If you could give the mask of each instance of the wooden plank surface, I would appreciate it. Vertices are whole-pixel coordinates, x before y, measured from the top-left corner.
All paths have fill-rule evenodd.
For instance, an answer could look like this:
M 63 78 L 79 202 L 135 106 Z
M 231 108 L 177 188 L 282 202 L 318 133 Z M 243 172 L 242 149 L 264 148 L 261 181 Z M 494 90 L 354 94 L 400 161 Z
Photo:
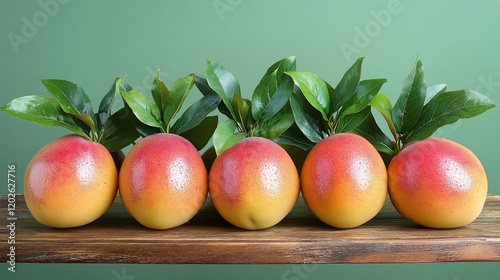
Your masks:
M 23 195 L 16 195 L 15 248 L 16 262 L 99 263 L 304 263 L 383 263 L 428 262 L 489 261 L 500 261 L 500 196 L 489 196 L 482 214 L 476 221 L 465 227 L 448 230 L 438 230 L 421 227 L 401 218 L 388 201 L 379 215 L 366 224 L 354 229 L 340 230 L 325 225 L 315 218 L 300 199 L 290 215 L 273 228 L 257 231 L 250 231 L 239 229 L 225 222 L 217 213 L 209 201 L 196 217 L 185 225 L 173 229 L 160 231 L 147 229 L 139 224 L 128 214 L 118 198 L 108 212 L 102 217 L 89 225 L 72 229 L 54 229 L 40 225 L 27 210 Z M 10 224 L 6 196 L 1 196 L 0 219 L 6 224 Z M 2 226 L 0 230 L 1 238 L 5 243 L 11 233 L 8 227 Z M 0 262 L 8 261 L 6 252 L 1 251 Z M 8 246 L 2 246 L 6 251 Z

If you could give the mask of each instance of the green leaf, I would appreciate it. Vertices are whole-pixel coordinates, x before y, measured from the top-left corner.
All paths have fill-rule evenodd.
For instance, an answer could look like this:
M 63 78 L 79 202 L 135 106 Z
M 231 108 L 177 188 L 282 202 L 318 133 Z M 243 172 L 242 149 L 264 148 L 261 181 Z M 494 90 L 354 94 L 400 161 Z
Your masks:
M 392 105 L 389 99 L 384 94 L 380 93 L 379 92 L 369 104 L 371 106 L 378 110 L 386 120 L 389 123 L 393 126 L 391 117 L 392 113 Z
M 302 150 L 309 151 L 315 144 L 305 137 L 301 130 L 300 130 L 296 124 L 292 124 L 289 128 L 278 137 L 274 139 L 276 143 L 295 146 L 302 149 Z
M 226 119 L 219 124 L 216 129 L 213 136 L 213 145 L 216 151 L 217 155 L 220 155 L 221 151 L 220 152 L 221 149 L 224 145 L 231 135 L 235 134 L 236 132 L 237 125 L 235 121 L 230 119 Z
M 208 81 L 204 78 L 199 76 L 195 76 L 195 84 L 198 89 L 203 95 L 207 95 L 212 93 L 216 95 L 218 95 L 213 89 L 212 90 L 208 84 Z M 220 102 L 218 106 L 218 110 L 229 118 L 232 118 L 231 114 L 224 102 Z
M 110 116 L 111 116 L 114 102 L 116 98 L 119 94 L 121 88 L 121 84 L 123 80 L 122 78 L 116 78 L 110 89 L 106 95 L 103 98 L 100 103 L 98 112 L 99 122 L 99 123 L 101 127 L 102 128 Z
M 423 66 L 420 60 L 417 60 L 415 66 L 411 72 L 406 78 L 403 84 L 401 93 L 396 102 L 393 108 L 391 117 L 396 131 L 399 134 L 406 134 L 413 126 L 416 122 L 423 108 L 426 96 L 426 90 L 427 88 L 425 84 Z
M 427 104 L 436 94 L 441 93 L 447 91 L 447 84 L 438 84 L 436 85 L 427 87 L 426 92 L 426 98 L 424 104 Z
M 128 108 L 122 108 L 116 112 L 109 117 L 105 123 L 103 128 L 103 132 L 100 143 L 106 147 L 108 151 L 113 152 L 118 151 L 126 147 L 135 141 L 140 135 L 136 128 L 130 124 L 129 118 L 131 113 Z
M 281 110 L 270 118 L 257 124 L 256 133 L 259 136 L 272 140 L 278 137 L 291 126 L 294 122 L 294 117 L 292 112 L 290 106 L 284 106 Z
M 296 69 L 296 60 L 295 56 L 291 56 L 286 58 L 279 61 L 278 61 L 268 68 L 266 72 L 262 78 L 261 81 L 271 74 L 277 70 L 278 70 L 279 73 L 283 73 L 289 71 L 295 71 Z
M 160 79 L 160 70 L 162 69 L 159 69 L 156 74 L 155 78 L 152 85 L 151 93 L 154 101 L 162 116 L 164 115 L 164 111 L 169 98 L 170 92 L 166 86 Z
M 371 112 L 366 119 L 355 129 L 352 132 L 361 136 L 368 140 L 379 152 L 385 153 L 391 156 L 394 156 L 395 152 L 390 140 L 382 131 L 376 122 L 376 121 Z
M 196 126 L 188 130 L 181 133 L 180 135 L 188 140 L 195 146 L 198 151 L 204 148 L 214 133 L 218 123 L 218 116 L 209 116 L 204 119 Z
M 144 124 L 152 127 L 163 128 L 159 109 L 156 106 L 156 104 L 148 99 L 143 94 L 136 90 L 132 90 L 127 92 L 120 92 L 124 100 L 138 120 Z
M 189 75 L 189 76 L 176 80 L 172 86 L 168 95 L 167 94 L 167 98 L 163 113 L 163 121 L 168 131 L 173 118 L 174 118 L 181 108 L 187 96 L 192 88 L 194 84 L 194 74 Z
M 125 83 L 122 81 L 120 85 L 120 92 L 123 91 L 131 91 L 133 88 L 129 85 Z
M 143 137 L 147 137 L 147 136 L 163 132 L 161 128 L 157 127 L 153 127 L 145 124 L 143 123 L 132 113 L 129 119 L 131 126 L 135 128 L 138 133 Z
M 232 74 L 221 65 L 211 60 L 207 60 L 206 65 L 206 69 L 207 81 L 209 85 L 221 98 L 223 102 L 226 106 L 229 112 L 231 117 L 236 120 L 237 116 L 234 111 L 231 102 L 235 93 L 241 93 L 240 86 L 233 74 Z
M 237 114 L 237 119 L 234 120 L 238 123 L 239 123 L 239 126 L 243 128 L 249 127 L 252 121 L 250 117 L 250 109 L 252 105 L 251 101 L 247 99 L 242 98 L 240 94 L 241 93 L 235 93 L 233 97 L 232 103 L 233 111 L 234 109 L 236 116 Z
M 361 111 L 366 108 L 375 97 L 378 93 L 381 88 L 387 81 L 386 79 L 372 79 L 368 80 L 364 80 L 360 82 L 353 96 L 345 103 L 340 115 L 339 118 L 341 118 L 346 115 L 351 114 L 357 113 Z
M 274 72 L 262 80 L 256 88 L 252 96 L 252 117 L 258 122 L 266 121 L 272 117 L 283 108 L 283 107 L 288 101 L 293 91 L 294 84 L 292 79 L 288 76 L 280 78 L 278 72 Z
M 170 130 L 173 133 L 177 134 L 181 134 L 196 127 L 202 122 L 208 114 L 215 110 L 221 101 L 220 97 L 214 92 L 211 92 L 202 97 L 201 99 L 194 103 L 186 109 L 178 120 L 173 125 Z
M 32 95 L 33 96 L 25 96 L 14 99 L 4 106 L 0 107 L 0 110 L 19 119 L 31 122 L 44 126 L 49 127 L 57 126 L 62 127 L 72 132 L 90 139 L 89 135 L 86 134 L 82 127 L 78 125 L 72 115 L 65 113 L 61 108 L 58 101 L 49 97 Z
M 232 135 L 231 135 L 219 150 L 219 155 L 226 150 L 230 148 L 237 143 L 243 139 L 247 137 L 247 133 L 236 133 Z
M 195 84 L 199 91 L 204 95 L 205 95 L 213 93 L 217 94 L 216 93 L 212 88 L 211 89 L 206 78 L 199 76 L 196 75 L 195 78 Z
M 95 125 L 97 122 L 93 109 L 92 104 L 88 96 L 82 88 L 71 82 L 63 80 L 49 79 L 45 79 L 41 81 L 51 95 L 55 97 L 63 111 L 83 121 L 88 126 L 90 130 L 95 131 Z
M 396 139 L 397 135 L 391 116 L 392 116 L 392 105 L 389 99 L 384 94 L 380 93 L 378 93 L 375 97 L 370 103 L 370 107 L 371 106 L 381 113 L 387 124 L 391 132 L 395 139 Z
M 408 144 L 412 141 L 421 140 L 430 136 L 439 128 L 445 125 L 453 123 L 462 118 L 470 118 L 478 115 L 496 106 L 494 102 L 486 96 L 471 90 L 457 90 L 459 91 L 442 92 L 435 95 L 424 107 L 418 121 L 403 140 L 404 144 Z
M 289 75 L 300 89 L 307 100 L 313 107 L 321 113 L 324 120 L 328 122 L 328 118 L 330 99 L 328 89 L 326 84 L 323 79 L 311 72 L 305 71 L 296 71 L 294 72 L 286 72 L 287 75 Z
M 343 117 L 339 119 L 339 122 L 335 130 L 336 133 L 349 132 L 353 130 L 359 125 L 367 118 L 370 113 L 371 109 L 370 107 L 365 107 L 364 109 L 356 113 L 350 114 Z
M 321 135 L 321 128 L 317 121 L 316 123 L 317 118 L 309 114 L 307 109 L 307 105 L 309 105 L 299 101 L 298 97 L 293 93 L 290 98 L 290 104 L 296 124 L 302 132 L 307 139 L 314 143 L 317 143 L 323 139 Z
M 246 133 L 237 132 L 236 127 L 236 122 L 230 119 L 227 119 L 219 124 L 216 129 L 213 135 L 213 144 L 216 151 L 217 155 L 219 155 L 224 151 L 229 148 L 233 145 L 247 136 Z
M 124 104 L 123 108 L 125 108 L 128 112 L 128 122 L 131 126 L 135 128 L 138 133 L 143 137 L 162 132 L 162 128 L 149 126 L 140 121 L 134 114 L 132 110 L 128 104 L 124 101 L 123 96 L 122 97 Z M 130 92 L 134 89 L 129 89 Z M 120 91 L 121 94 L 124 91 Z
M 333 106 L 331 105 L 335 103 L 334 98 L 335 100 L 335 90 L 329 83 L 325 81 L 325 83 L 327 87 L 328 93 L 330 100 L 330 115 L 332 115 L 337 111 L 332 111 L 333 107 Z M 333 99 L 333 103 L 332 102 Z
M 342 78 L 338 84 L 335 88 L 332 101 L 331 101 L 329 109 L 331 113 L 337 112 L 344 104 L 348 100 L 354 95 L 360 81 L 362 64 L 364 57 L 362 57 L 357 59 L 355 63 L 347 70 Z

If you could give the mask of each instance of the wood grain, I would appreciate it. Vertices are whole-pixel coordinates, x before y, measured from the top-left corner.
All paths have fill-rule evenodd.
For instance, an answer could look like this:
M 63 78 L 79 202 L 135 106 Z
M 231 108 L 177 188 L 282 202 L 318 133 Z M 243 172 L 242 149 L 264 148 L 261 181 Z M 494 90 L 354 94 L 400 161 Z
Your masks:
M 223 220 L 208 201 L 198 215 L 185 225 L 173 229 L 160 231 L 147 229 L 139 224 L 128 214 L 118 198 L 106 214 L 92 224 L 72 229 L 52 229 L 39 224 L 28 211 L 22 195 L 16 195 L 16 225 L 15 234 L 16 262 L 57 263 L 262 263 L 376 263 L 500 261 L 500 196 L 489 196 L 482 214 L 472 224 L 458 229 L 444 230 L 430 229 L 418 226 L 400 217 L 388 200 L 381 212 L 369 222 L 355 229 L 341 230 L 327 226 L 314 217 L 300 198 L 291 214 L 276 226 L 267 230 L 249 231 L 236 228 Z M 1 196 L 0 220 L 8 224 L 7 198 Z M 8 242 L 9 228 L 2 225 L 0 232 L 2 242 Z M 0 253 L 0 261 L 7 261 L 6 251 Z M 9 246 L 2 246 L 4 251 Z

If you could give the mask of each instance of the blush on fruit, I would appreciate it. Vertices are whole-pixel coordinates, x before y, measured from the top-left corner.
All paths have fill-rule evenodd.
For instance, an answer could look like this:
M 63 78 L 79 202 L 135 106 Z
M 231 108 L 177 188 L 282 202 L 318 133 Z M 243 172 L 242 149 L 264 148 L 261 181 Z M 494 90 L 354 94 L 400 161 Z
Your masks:
M 158 133 L 144 138 L 135 145 L 127 155 L 120 170 L 119 179 L 119 191 L 122 202 L 132 216 L 141 224 L 152 229 L 166 229 L 175 227 L 183 224 L 190 220 L 202 207 L 206 199 L 208 190 L 207 183 L 207 172 L 200 155 L 196 149 L 189 141 L 182 137 L 174 134 Z
M 271 140 L 258 137 L 250 137 L 242 140 L 222 153 L 214 161 L 209 174 L 209 192 L 214 205 L 217 210 L 225 220 L 238 227 L 252 230 L 272 227 L 282 220 L 292 209 L 297 201 L 300 189 L 298 172 L 292 160 L 285 150 Z
M 381 209 L 387 197 L 387 172 L 383 161 L 376 149 L 365 139 L 360 136 L 349 133 L 339 133 L 324 139 L 314 146 L 307 156 L 301 171 L 301 190 L 305 201 L 309 209 L 322 221 L 331 226 L 339 228 L 351 228 L 359 226 L 365 223 L 375 216 Z
M 27 207 L 36 219 L 41 223 L 50 227 L 67 228 L 85 225 L 99 218 L 110 206 L 114 200 L 117 192 L 118 174 L 113 158 L 105 147 L 100 144 L 92 142 L 80 136 L 74 135 L 68 135 L 59 138 L 49 143 L 36 153 L 29 163 L 26 170 L 24 190 Z
M 389 166 L 388 172 L 389 180 L 389 192 L 393 205 L 402 216 L 420 225 L 433 228 L 454 228 L 466 225 L 475 220 L 481 212 L 485 202 L 488 190 L 486 173 L 479 159 L 467 148 L 455 142 L 440 138 L 429 138 L 424 140 L 412 142 L 394 157 Z

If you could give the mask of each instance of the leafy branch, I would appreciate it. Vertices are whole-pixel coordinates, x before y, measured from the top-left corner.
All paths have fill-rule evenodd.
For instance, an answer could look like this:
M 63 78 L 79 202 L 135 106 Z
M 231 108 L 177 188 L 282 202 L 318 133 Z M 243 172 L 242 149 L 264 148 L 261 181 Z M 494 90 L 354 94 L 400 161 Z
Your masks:
M 442 126 L 453 123 L 461 119 L 474 117 L 496 106 L 492 100 L 476 91 L 465 89 L 453 91 L 447 91 L 447 84 L 440 84 L 428 87 L 425 83 L 423 65 L 421 61 L 417 60 L 414 67 L 403 82 L 401 92 L 393 108 L 387 97 L 380 93 L 371 101 L 370 105 L 379 111 L 384 118 L 391 132 L 393 138 L 390 147 L 387 143 L 388 138 L 382 134 L 380 129 L 376 123 L 368 119 L 357 129 L 359 133 L 372 140 L 377 149 L 390 155 L 395 155 L 411 142 L 425 139 L 429 137 Z
M 111 152 L 117 151 L 127 146 L 135 140 L 139 136 L 135 129 L 131 128 L 126 124 L 129 117 L 129 111 L 125 109 L 120 109 L 113 113 L 113 105 L 120 90 L 131 88 L 124 83 L 122 78 L 117 78 L 109 91 L 103 98 L 100 103 L 99 110 L 95 113 L 90 99 L 83 89 L 74 83 L 65 80 L 47 79 L 41 81 L 52 97 L 33 95 L 16 98 L 4 106 L 0 107 L 0 110 L 20 119 L 28 121 L 44 126 L 50 127 L 57 126 L 62 127 L 89 140 L 102 144 Z
M 302 71 L 286 72 L 293 80 L 296 87 L 294 93 L 291 97 L 290 102 L 296 125 L 306 139 L 300 139 L 300 135 L 294 134 L 297 141 L 293 142 L 292 137 L 288 137 L 285 141 L 302 148 L 307 149 L 327 137 L 336 133 L 349 132 L 354 132 L 358 126 L 371 116 L 369 104 L 375 98 L 383 85 L 387 79 L 375 79 L 361 80 L 361 73 L 363 58 L 359 58 L 345 73 L 340 81 L 335 88 L 333 87 L 320 77 L 314 73 L 307 71 Z
M 135 117 L 133 124 L 138 133 L 144 137 L 157 133 L 170 133 L 177 134 L 184 137 L 194 144 L 199 151 L 205 146 L 211 137 L 218 123 L 218 116 L 208 116 L 219 104 L 221 100 L 216 94 L 212 93 L 203 94 L 205 95 L 186 109 L 179 118 L 175 117 L 180 113 L 182 106 L 195 83 L 197 76 L 193 74 L 177 79 L 173 84 L 170 89 L 159 79 L 159 70 L 153 82 L 151 93 L 154 100 L 149 99 L 139 91 L 133 89 L 123 90 L 120 92 L 123 99 L 128 108 L 132 111 Z
M 221 65 L 211 60 L 206 60 L 206 79 L 201 78 L 197 80 L 196 84 L 200 91 L 207 93 L 216 93 L 222 100 L 218 110 L 229 118 L 223 121 L 214 132 L 214 145 L 217 155 L 240 140 L 246 137 L 258 136 L 270 139 L 276 139 L 294 123 L 293 115 L 288 101 L 293 92 L 293 81 L 285 72 L 295 70 L 296 64 L 295 57 L 288 57 L 277 62 L 269 67 L 253 92 L 251 100 L 242 97 L 239 83 L 232 73 Z

